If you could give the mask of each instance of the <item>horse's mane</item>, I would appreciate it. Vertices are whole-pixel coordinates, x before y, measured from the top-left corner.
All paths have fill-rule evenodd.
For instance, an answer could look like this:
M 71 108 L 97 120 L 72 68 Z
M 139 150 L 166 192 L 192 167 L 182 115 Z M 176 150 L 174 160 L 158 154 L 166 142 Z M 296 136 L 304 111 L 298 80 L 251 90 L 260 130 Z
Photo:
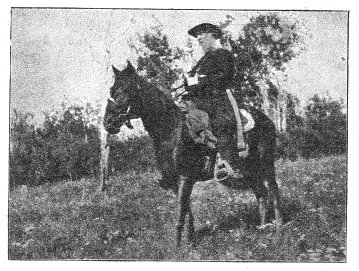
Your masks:
M 171 97 L 152 83 L 148 82 L 147 80 L 140 76 L 136 74 L 136 81 L 139 87 L 137 94 L 136 100 L 139 100 L 139 106 L 143 107 L 139 110 L 145 110 L 145 113 L 142 117 L 145 127 L 148 132 L 151 132 L 151 130 L 161 130 L 162 134 L 173 129 L 177 124 L 178 120 L 181 116 L 181 112 Z
M 137 74 L 138 81 L 137 81 L 139 85 L 142 90 L 147 90 L 144 92 L 148 92 L 145 94 L 149 94 L 153 97 L 151 98 L 154 99 L 160 104 L 166 108 L 169 108 L 178 110 L 178 108 L 175 103 L 172 99 L 170 95 L 163 91 L 152 83 L 149 82 L 144 78 L 138 75 Z

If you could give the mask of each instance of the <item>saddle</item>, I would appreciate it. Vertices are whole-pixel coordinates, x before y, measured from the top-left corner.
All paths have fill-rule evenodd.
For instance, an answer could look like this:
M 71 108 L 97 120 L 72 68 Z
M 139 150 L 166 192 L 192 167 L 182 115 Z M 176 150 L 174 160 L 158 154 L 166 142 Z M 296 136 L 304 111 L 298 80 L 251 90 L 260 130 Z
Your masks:
M 186 113 L 186 122 L 190 135 L 196 144 L 207 146 L 209 149 L 214 150 L 216 147 L 217 139 L 213 134 L 209 117 L 207 113 L 194 107 L 190 101 L 185 101 L 179 104 L 180 109 Z M 227 89 L 227 94 L 232 106 L 236 118 L 237 130 L 237 147 L 239 151 L 239 157 L 244 157 L 248 155 L 248 149 L 243 136 L 244 133 L 250 130 L 254 127 L 255 123 L 253 118 L 249 112 L 242 108 L 240 110 L 231 90 Z M 205 156 L 204 171 L 209 177 L 213 173 L 216 180 L 221 181 L 226 180 L 228 176 L 233 176 L 234 171 L 226 160 L 221 159 L 220 153 L 217 153 L 215 160 Z
M 189 130 L 191 136 L 195 143 L 207 145 L 211 148 L 217 143 L 217 138 L 213 135 L 210 121 L 209 117 L 207 113 L 203 111 L 190 106 L 187 106 L 185 111 L 186 115 L 186 124 Z M 255 124 L 254 120 L 250 113 L 246 109 L 240 108 L 242 109 L 238 109 L 238 113 L 240 120 L 241 129 L 241 133 L 245 133 L 253 128 Z M 182 104 L 179 108 L 184 109 Z
M 211 150 L 215 150 L 216 148 L 217 139 L 212 132 L 209 118 L 207 113 L 203 111 L 196 109 L 189 109 L 186 115 L 186 122 L 190 135 L 195 143 L 204 146 Z M 234 176 L 235 174 L 230 164 L 225 160 L 223 160 L 219 152 L 216 152 L 214 157 L 205 156 L 203 163 L 203 173 L 210 179 L 214 178 L 216 180 L 220 182 L 227 180 L 229 176 Z M 244 109 L 240 109 L 239 112 L 241 118 L 242 128 L 242 132 L 246 132 L 250 130 L 254 127 L 254 121 L 252 117 L 248 111 Z M 245 157 L 248 153 L 247 146 L 245 150 L 238 153 L 240 157 Z

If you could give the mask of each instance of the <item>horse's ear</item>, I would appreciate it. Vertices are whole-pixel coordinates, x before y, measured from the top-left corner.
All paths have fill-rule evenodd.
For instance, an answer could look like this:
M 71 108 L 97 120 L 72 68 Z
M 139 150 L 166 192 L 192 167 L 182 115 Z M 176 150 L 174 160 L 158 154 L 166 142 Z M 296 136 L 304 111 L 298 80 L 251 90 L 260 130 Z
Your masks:
M 136 69 L 135 68 L 130 61 L 127 60 L 127 64 L 128 64 L 126 69 L 132 73 L 136 73 Z
M 112 65 L 112 68 L 114 73 L 117 78 L 120 72 L 117 68 Z

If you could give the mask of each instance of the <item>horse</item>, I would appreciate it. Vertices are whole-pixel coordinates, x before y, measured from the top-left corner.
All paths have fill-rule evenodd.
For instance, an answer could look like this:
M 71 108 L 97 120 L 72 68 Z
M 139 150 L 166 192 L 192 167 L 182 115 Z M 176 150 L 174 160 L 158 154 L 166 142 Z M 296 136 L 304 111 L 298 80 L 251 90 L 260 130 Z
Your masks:
M 120 71 L 113 66 L 113 71 L 115 75 L 114 85 L 110 89 L 110 98 L 107 104 L 103 122 L 105 130 L 112 135 L 120 132 L 120 127 L 133 118 L 141 118 L 145 128 L 153 142 L 158 167 L 162 175 L 161 183 L 165 185 L 175 193 L 178 203 L 177 213 L 176 236 L 177 247 L 180 245 L 187 214 L 188 216 L 188 240 L 195 244 L 194 218 L 191 210 L 190 199 L 194 184 L 199 181 L 213 179 L 213 175 L 209 176 L 204 176 L 201 170 L 204 155 L 211 155 L 206 148 L 195 143 L 190 135 L 188 127 L 185 122 L 185 115 L 178 107 L 171 97 L 139 75 L 133 65 L 127 60 L 127 67 Z M 255 122 L 255 127 L 245 133 L 248 146 L 248 154 L 241 163 L 244 175 L 243 181 L 229 182 L 223 181 L 222 184 L 234 189 L 252 189 L 258 201 L 261 227 L 266 224 L 268 207 L 270 203 L 274 208 L 275 221 L 279 230 L 281 224 L 280 205 L 280 198 L 275 176 L 275 155 L 276 133 L 275 127 L 271 120 L 262 112 L 254 108 L 248 108 Z

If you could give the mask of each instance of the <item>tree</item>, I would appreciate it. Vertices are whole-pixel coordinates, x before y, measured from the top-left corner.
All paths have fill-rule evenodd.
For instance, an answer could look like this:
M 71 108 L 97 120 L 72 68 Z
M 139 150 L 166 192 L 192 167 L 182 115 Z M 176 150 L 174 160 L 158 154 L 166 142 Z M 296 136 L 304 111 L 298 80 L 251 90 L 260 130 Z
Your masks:
M 36 145 L 35 128 L 32 122 L 33 118 L 33 115 L 28 113 L 22 113 L 14 110 L 10 120 L 10 188 L 22 184 L 27 184 L 34 178 L 36 170 L 32 165 L 32 161 L 34 150 L 34 145 Z
M 129 30 L 134 22 L 134 16 L 129 20 L 129 24 L 123 29 L 123 18 L 115 17 L 113 10 L 99 10 L 94 13 L 94 16 L 87 17 L 87 21 L 85 22 L 81 19 L 80 25 L 83 26 L 79 32 L 76 28 L 78 24 L 75 23 L 74 32 L 77 32 L 80 40 L 83 44 L 87 45 L 93 61 L 99 65 L 102 72 L 103 84 L 103 91 L 108 91 L 112 83 L 113 78 L 112 65 L 116 65 L 115 60 L 117 55 L 121 55 L 119 51 L 121 47 L 120 44 L 124 41 L 123 37 Z M 108 162 L 109 150 L 107 142 L 108 134 L 104 129 L 101 121 L 100 121 L 98 125 L 101 141 L 101 150 L 100 177 L 102 181 L 108 176 Z M 101 120 L 104 114 L 106 101 L 102 101 L 101 116 Z
M 309 35 L 302 23 L 297 20 L 274 13 L 266 13 L 251 17 L 248 23 L 240 30 L 238 39 L 234 40 L 228 30 L 222 39 L 222 43 L 230 46 L 235 57 L 235 65 L 237 71 L 235 81 L 235 91 L 251 96 L 253 103 L 259 106 L 266 102 L 265 100 L 270 94 L 264 92 L 268 90 L 271 91 L 276 90 L 279 86 L 277 82 L 279 77 L 283 81 L 287 78 L 285 72 L 287 63 L 294 58 L 299 55 L 301 51 L 305 49 L 305 38 Z M 230 22 L 233 18 L 227 18 Z
M 93 175 L 99 165 L 100 153 L 100 137 L 98 127 L 98 123 L 100 108 L 100 104 L 95 108 L 88 103 L 85 105 L 67 105 L 63 102 L 62 107 L 63 111 L 60 113 L 52 114 L 53 118 L 47 118 L 45 127 L 52 127 L 48 130 L 44 129 L 42 133 L 44 136 L 50 156 L 49 159 L 51 171 L 46 175 L 52 174 L 51 178 L 54 180 L 61 178 L 70 178 L 72 181 L 85 176 Z M 46 138 L 46 135 L 55 134 L 50 138 Z M 56 133 L 52 133 L 55 129 Z
M 306 133 L 304 125 L 305 118 L 300 115 L 300 102 L 298 98 L 294 94 L 286 93 L 287 104 L 286 109 L 286 119 L 287 129 L 278 134 L 277 147 L 277 158 L 288 158 L 293 161 L 297 159 L 299 155 L 300 156 L 305 145 L 305 140 L 304 140 Z
M 329 97 L 320 98 L 317 94 L 310 99 L 308 104 L 306 107 L 306 128 L 314 133 L 320 142 L 316 147 L 317 152 L 326 155 L 339 154 L 346 153 L 347 149 L 347 117 L 343 110 L 344 105 L 343 101 L 336 101 Z
M 11 121 L 10 177 L 10 187 L 21 185 L 38 185 L 45 182 L 54 182 L 65 179 L 77 180 L 82 177 L 92 176 L 96 173 L 100 158 L 100 139 L 97 121 L 98 123 L 99 106 L 94 108 L 90 104 L 82 105 L 72 105 L 68 106 L 63 103 L 63 112 L 44 112 L 45 119 L 42 125 L 36 128 L 33 123 L 31 114 L 25 114 L 15 111 Z
M 299 115 L 298 109 L 300 108 L 300 102 L 299 98 L 294 95 L 295 94 L 287 93 L 287 102 L 288 100 L 287 107 L 287 113 L 286 111 L 287 117 L 287 124 L 288 132 L 290 133 L 296 129 L 302 127 L 304 124 L 304 119 L 303 117 Z
M 160 22 L 154 15 L 155 25 L 146 30 L 143 34 L 137 33 L 139 44 L 132 41 L 129 45 L 135 51 L 138 56 L 137 63 L 137 68 L 138 72 L 145 76 L 147 80 L 154 84 L 166 93 L 168 94 L 171 87 L 179 78 L 183 74 L 183 70 L 180 68 L 175 66 L 176 61 L 180 59 L 184 56 L 184 51 L 178 48 L 172 48 L 169 46 L 168 37 L 163 34 L 162 24 Z

